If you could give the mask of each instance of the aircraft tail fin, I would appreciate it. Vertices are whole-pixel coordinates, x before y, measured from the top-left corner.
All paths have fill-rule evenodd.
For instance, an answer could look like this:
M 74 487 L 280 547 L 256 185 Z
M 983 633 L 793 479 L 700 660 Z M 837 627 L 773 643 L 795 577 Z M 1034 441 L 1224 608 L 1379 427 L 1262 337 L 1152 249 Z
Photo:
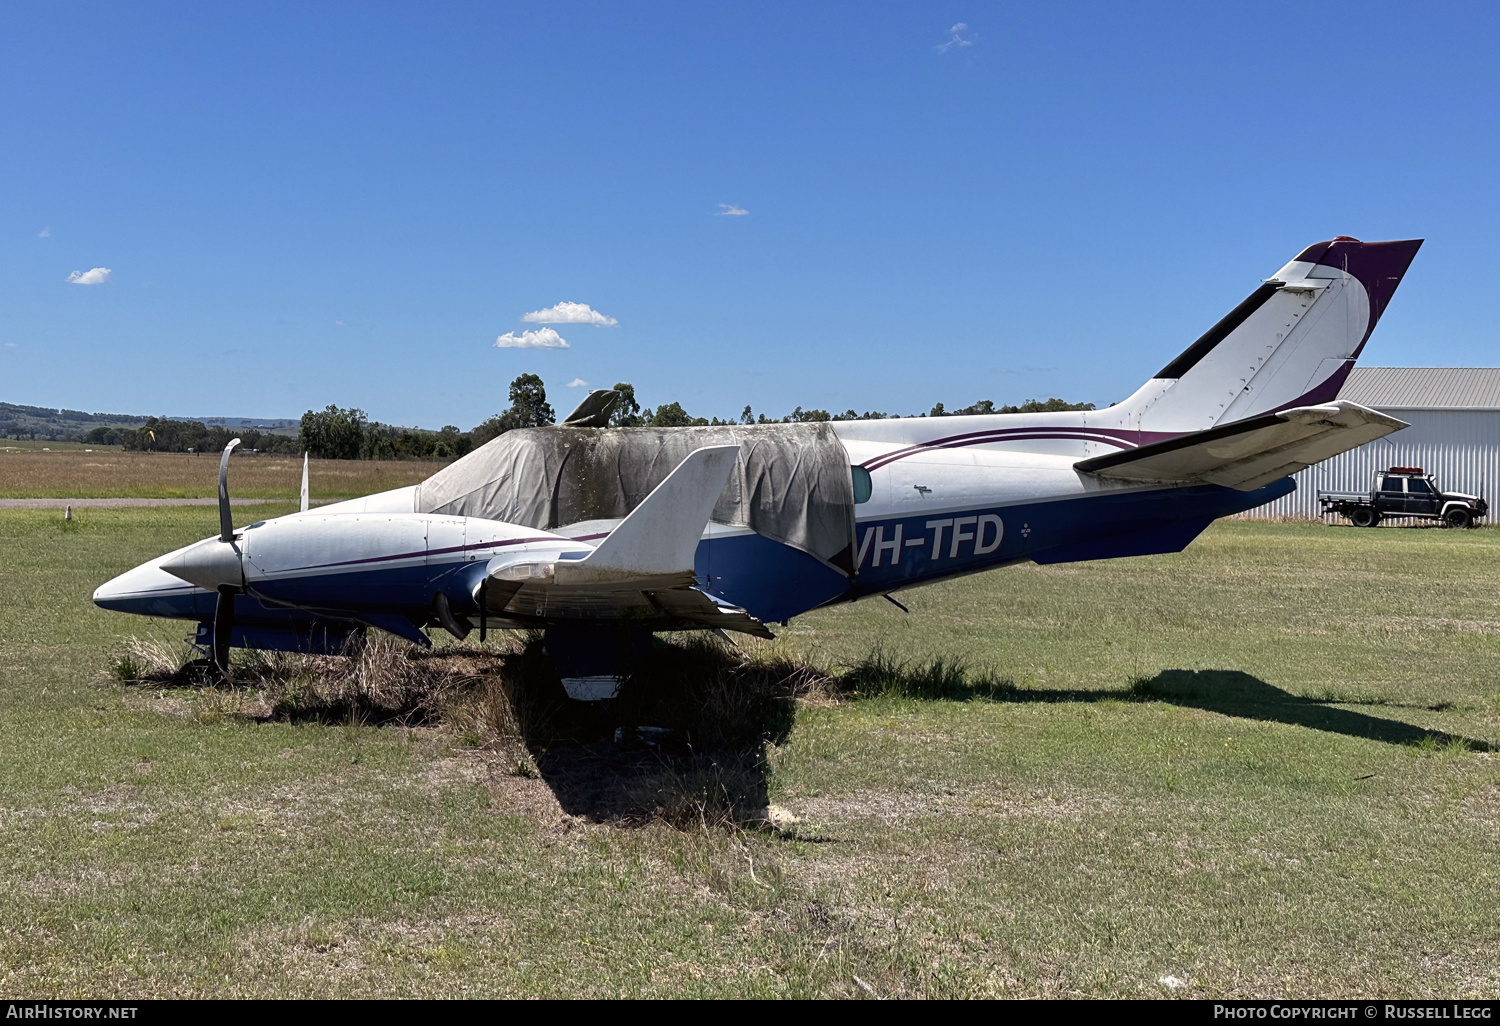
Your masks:
M 608 426 L 610 416 L 621 397 L 621 392 L 614 390 L 600 389 L 591 391 L 578 406 L 561 424 L 566 427 L 585 427 L 602 428 Z
M 738 445 L 705 447 L 695 450 L 642 501 L 585 559 L 575 562 L 557 562 L 556 583 L 563 584 L 633 580 L 657 576 L 692 574 L 698 543 L 739 455 Z
M 1136 430 L 1177 433 L 1195 431 L 1293 407 L 1318 405 L 1335 398 L 1423 240 L 1365 243 L 1343 236 L 1307 247 L 1117 408 L 1127 426 Z

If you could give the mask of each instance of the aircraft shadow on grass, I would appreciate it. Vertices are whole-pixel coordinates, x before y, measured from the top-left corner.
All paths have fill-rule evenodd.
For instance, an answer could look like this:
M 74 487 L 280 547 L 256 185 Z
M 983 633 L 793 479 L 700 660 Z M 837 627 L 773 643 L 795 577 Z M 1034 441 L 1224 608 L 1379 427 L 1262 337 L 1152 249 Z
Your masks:
M 660 644 L 609 708 L 561 700 L 559 687 L 535 681 L 529 697 L 520 696 L 522 732 L 537 770 L 565 812 L 599 822 L 636 823 L 661 818 L 681 827 L 763 824 L 769 804 L 767 746 L 785 743 L 795 723 L 796 701 L 812 675 L 791 662 L 745 663 L 730 650 L 709 642 L 682 645 Z
M 514 654 L 493 656 L 496 671 L 509 681 L 506 697 L 533 767 L 566 813 L 595 821 L 628 824 L 664 819 L 680 826 L 752 825 L 764 819 L 769 800 L 767 746 L 785 743 L 794 727 L 798 699 L 820 688 L 831 697 L 884 697 L 923 701 L 1034 703 L 1161 702 L 1248 720 L 1281 723 L 1397 745 L 1457 745 L 1476 751 L 1494 750 L 1487 742 L 1342 707 L 1351 703 L 1297 696 L 1246 673 L 1229 670 L 1167 670 L 1123 688 L 1048 689 L 1020 687 L 1005 678 L 970 671 L 955 663 L 907 664 L 875 656 L 829 679 L 791 661 L 746 662 L 731 650 L 708 642 L 660 645 L 610 708 L 567 701 L 536 644 Z M 282 702 L 268 712 L 271 719 L 414 724 L 434 721 L 422 703 L 377 708 L 345 698 L 319 708 Z M 509 772 L 530 772 L 519 764 Z
M 1437 744 L 1459 744 L 1477 752 L 1493 750 L 1488 742 L 1338 707 L 1355 703 L 1297 696 L 1240 670 L 1166 670 L 1124 689 L 1037 689 L 1017 687 L 1005 681 L 980 679 L 970 685 L 968 695 L 949 686 L 928 697 L 1030 703 L 1082 703 L 1106 701 L 1158 701 L 1238 718 L 1281 723 L 1398 745 Z M 1437 712 L 1447 707 L 1441 704 L 1422 707 Z
M 1198 671 L 1171 670 L 1160 673 L 1140 688 L 1150 698 L 1242 718 L 1282 723 L 1399 745 L 1429 743 L 1462 745 L 1473 751 L 1490 751 L 1492 746 L 1486 741 L 1417 726 L 1402 721 L 1337 707 L 1364 702 L 1341 702 L 1297 696 L 1241 671 Z M 1431 711 L 1442 711 L 1446 704 L 1421 707 Z
M 733 680 L 731 659 L 714 666 L 712 654 L 700 652 L 688 660 L 677 680 L 717 678 L 737 693 L 729 703 L 674 719 L 671 710 L 701 708 L 705 692 L 670 688 L 655 692 L 657 718 L 679 724 L 670 738 L 649 746 L 626 726 L 623 745 L 607 740 L 562 745 L 536 740 L 531 749 L 542 776 L 566 812 L 594 819 L 618 821 L 649 817 L 666 807 L 669 818 L 691 819 L 695 802 L 708 809 L 733 807 L 742 821 L 754 810 L 766 808 L 768 771 L 759 741 L 783 742 L 789 736 L 795 717 L 796 680 L 790 663 L 747 683 Z M 1459 745 L 1475 751 L 1492 751 L 1490 743 L 1342 707 L 1349 704 L 1295 695 L 1244 672 L 1225 670 L 1167 670 L 1124 689 L 1023 689 L 1006 680 L 966 673 L 961 666 L 939 663 L 910 667 L 876 663 L 853 667 L 832 685 L 845 696 L 884 695 L 911 699 L 1016 703 L 1162 702 L 1243 719 L 1280 723 L 1397 745 Z M 642 722 L 646 708 L 627 705 L 613 711 L 615 722 Z

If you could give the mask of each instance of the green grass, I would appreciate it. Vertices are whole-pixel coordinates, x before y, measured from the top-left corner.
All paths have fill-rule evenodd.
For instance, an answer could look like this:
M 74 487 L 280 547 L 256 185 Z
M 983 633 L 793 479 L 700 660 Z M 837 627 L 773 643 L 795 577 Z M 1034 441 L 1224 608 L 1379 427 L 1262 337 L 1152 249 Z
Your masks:
M 862 995 L 856 976 L 882 995 L 1491 996 L 1500 991 L 1500 683 L 1500 531 L 1373 531 L 1244 522 L 1218 524 L 1182 555 L 995 572 L 905 594 L 910 616 L 879 600 L 799 618 L 775 644 L 746 643 L 758 664 L 786 658 L 818 667 L 835 682 L 799 702 L 758 765 L 769 800 L 801 820 L 780 830 L 618 825 L 608 789 L 577 786 L 593 749 L 538 746 L 534 762 L 494 760 L 454 729 L 244 716 L 254 693 L 125 687 L 106 678 L 129 633 L 176 644 L 189 627 L 108 614 L 88 604 L 90 589 L 118 571 L 216 529 L 210 508 L 82 510 L 69 530 L 51 511 L 0 512 L 0 993 L 34 995 Z

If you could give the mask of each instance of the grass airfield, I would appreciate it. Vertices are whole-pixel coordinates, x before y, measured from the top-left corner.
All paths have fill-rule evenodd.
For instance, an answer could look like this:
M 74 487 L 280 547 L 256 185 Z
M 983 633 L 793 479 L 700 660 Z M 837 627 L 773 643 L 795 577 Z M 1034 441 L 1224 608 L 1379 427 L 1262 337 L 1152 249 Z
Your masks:
M 216 498 L 218 453 L 180 453 L 126 452 L 117 447 L 86 447 L 81 443 L 14 442 L 0 447 L 0 498 Z M 441 468 L 441 463 L 426 461 L 320 460 L 309 461 L 309 489 L 314 501 L 333 501 L 352 498 L 418 483 Z M 300 493 L 302 457 L 265 454 L 236 456 L 230 486 L 233 497 L 296 500 Z
M 525 751 L 511 752 L 455 719 L 412 726 L 360 716 L 294 716 L 253 689 L 124 686 L 108 677 L 130 634 L 175 644 L 191 627 L 98 611 L 88 594 L 114 573 L 217 529 L 214 508 L 84 509 L 68 527 L 54 511 L 0 511 L 0 991 L 9 995 L 502 996 L 1495 996 L 1500 990 L 1500 680 L 1500 532 L 1220 522 L 1181 555 L 999 571 L 903 594 L 910 616 L 879 600 L 800 617 L 773 643 L 746 642 L 750 660 L 836 681 L 851 664 L 885 668 L 858 687 L 812 687 L 761 718 L 767 742 L 748 763 L 775 822 L 764 827 L 650 814 L 650 790 L 673 772 L 668 755 L 528 732 Z

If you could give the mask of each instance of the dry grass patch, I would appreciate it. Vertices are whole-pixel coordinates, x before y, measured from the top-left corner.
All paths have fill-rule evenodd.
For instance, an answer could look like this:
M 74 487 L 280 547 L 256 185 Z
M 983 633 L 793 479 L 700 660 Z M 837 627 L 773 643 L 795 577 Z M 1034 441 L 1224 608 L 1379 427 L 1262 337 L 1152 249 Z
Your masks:
M 906 661 L 881 652 L 832 671 L 778 654 L 774 645 L 743 651 L 698 634 L 660 642 L 609 706 L 567 700 L 538 635 L 516 636 L 491 648 L 457 644 L 426 651 L 374 632 L 338 657 L 255 651 L 236 657 L 230 681 L 224 681 L 191 649 L 131 638 L 104 678 L 152 696 L 153 707 L 210 722 L 226 716 L 332 725 L 431 728 L 484 766 L 487 789 L 502 807 L 516 806 L 547 822 L 561 815 L 628 826 L 659 820 L 681 830 L 790 829 L 796 817 L 771 805 L 769 788 L 774 753 L 792 731 L 798 705 L 829 706 L 857 698 L 1003 700 L 1019 690 L 1009 680 L 946 660 Z
M 792 727 L 798 698 L 832 695 L 833 679 L 809 667 L 774 658 L 756 658 L 700 638 L 658 646 L 610 707 L 568 701 L 537 635 L 517 637 L 493 647 L 456 645 L 425 651 L 374 632 L 340 657 L 253 651 L 237 658 L 226 682 L 191 649 L 132 637 L 101 679 L 151 696 L 153 706 L 211 721 L 227 715 L 271 721 L 315 722 L 355 729 L 365 726 L 432 728 L 484 765 L 491 792 L 553 820 L 558 811 L 592 821 L 637 824 L 659 819 L 681 829 L 734 828 L 778 822 L 767 801 L 768 749 L 784 740 Z M 551 790 L 552 800 L 541 799 L 537 786 Z
M 217 496 L 217 454 L 191 454 L 124 452 L 66 452 L 0 451 L 0 498 L 76 498 L 121 497 L 202 498 Z M 365 461 L 311 460 L 309 468 L 309 491 L 314 500 L 353 498 L 418 483 L 440 469 L 443 463 L 422 461 Z M 231 495 L 246 498 L 283 498 L 293 502 L 300 491 L 302 461 L 300 457 L 236 455 L 231 466 Z

